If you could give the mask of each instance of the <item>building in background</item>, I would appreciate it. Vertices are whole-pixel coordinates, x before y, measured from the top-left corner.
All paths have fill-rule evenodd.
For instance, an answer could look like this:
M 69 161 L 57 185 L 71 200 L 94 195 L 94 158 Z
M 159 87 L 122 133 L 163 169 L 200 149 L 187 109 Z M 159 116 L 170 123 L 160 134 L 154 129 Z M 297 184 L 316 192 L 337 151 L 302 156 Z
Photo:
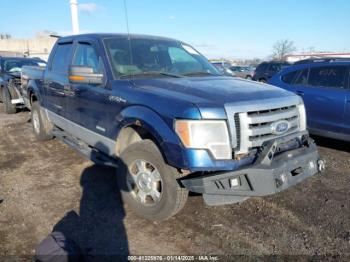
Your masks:
M 6 38 L 7 37 L 0 38 L 0 55 L 5 56 L 16 56 L 37 57 L 47 61 L 50 52 L 53 46 L 57 39 L 57 38 L 49 36 L 54 32 L 45 31 L 37 33 L 36 38 L 26 39 L 18 39 L 10 37 Z
M 312 58 L 325 58 L 329 57 L 344 58 L 350 58 L 350 53 L 340 53 L 322 52 L 311 52 L 307 53 L 304 53 L 287 55 L 285 56 L 285 60 L 288 62 L 293 63 L 302 60 Z

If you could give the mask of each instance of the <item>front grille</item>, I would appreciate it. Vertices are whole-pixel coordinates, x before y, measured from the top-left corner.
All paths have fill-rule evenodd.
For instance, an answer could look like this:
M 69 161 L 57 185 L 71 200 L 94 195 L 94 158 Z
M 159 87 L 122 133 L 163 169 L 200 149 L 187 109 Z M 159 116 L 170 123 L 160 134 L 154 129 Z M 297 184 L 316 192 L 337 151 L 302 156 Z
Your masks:
M 298 131 L 300 122 L 299 117 L 299 111 L 296 105 L 291 106 L 269 109 L 268 110 L 254 111 L 239 114 L 241 126 L 240 127 L 240 150 L 249 150 L 249 149 L 262 146 L 264 142 Z M 272 124 L 282 120 L 286 120 L 289 124 L 288 130 L 282 134 L 275 134 L 273 131 Z
M 240 140 L 241 135 L 240 128 L 240 120 L 239 115 L 238 113 L 234 115 L 234 117 L 236 132 L 237 134 L 236 135 L 237 145 L 235 149 L 235 150 L 239 150 L 240 148 L 240 142 L 241 138 Z
M 229 104 L 225 105 L 226 111 L 229 118 L 232 141 L 232 147 L 234 150 L 235 154 L 246 154 L 255 148 L 260 147 L 267 141 L 290 134 L 299 132 L 301 129 L 300 123 L 301 123 L 300 109 L 298 105 L 301 103 L 300 98 L 291 96 L 293 97 L 285 97 L 287 98 L 252 101 L 249 103 L 245 102 L 234 104 Z M 283 120 L 288 121 L 289 126 L 285 132 L 281 133 L 276 132 L 275 128 L 277 123 Z

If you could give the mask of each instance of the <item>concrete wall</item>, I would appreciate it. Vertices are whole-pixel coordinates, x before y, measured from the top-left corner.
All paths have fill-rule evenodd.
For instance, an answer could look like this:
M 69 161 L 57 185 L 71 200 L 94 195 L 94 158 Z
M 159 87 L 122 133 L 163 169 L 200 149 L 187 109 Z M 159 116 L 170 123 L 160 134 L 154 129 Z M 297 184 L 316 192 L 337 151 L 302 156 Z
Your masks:
M 0 52 L 9 52 L 20 53 L 27 56 L 34 57 L 39 57 L 45 60 L 47 60 L 49 54 L 53 46 L 57 39 L 50 37 L 39 37 L 31 39 L 0 39 Z

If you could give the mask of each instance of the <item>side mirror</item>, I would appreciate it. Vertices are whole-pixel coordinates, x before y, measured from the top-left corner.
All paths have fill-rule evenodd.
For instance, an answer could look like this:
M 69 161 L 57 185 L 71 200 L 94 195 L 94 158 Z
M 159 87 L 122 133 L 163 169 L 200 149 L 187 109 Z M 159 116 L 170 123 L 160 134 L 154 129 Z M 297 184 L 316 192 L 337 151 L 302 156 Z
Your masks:
M 103 84 L 103 78 L 104 78 L 103 74 L 98 73 L 94 73 L 93 68 L 88 66 L 71 66 L 69 72 L 69 80 L 71 83 L 82 84 L 93 84 L 98 85 Z

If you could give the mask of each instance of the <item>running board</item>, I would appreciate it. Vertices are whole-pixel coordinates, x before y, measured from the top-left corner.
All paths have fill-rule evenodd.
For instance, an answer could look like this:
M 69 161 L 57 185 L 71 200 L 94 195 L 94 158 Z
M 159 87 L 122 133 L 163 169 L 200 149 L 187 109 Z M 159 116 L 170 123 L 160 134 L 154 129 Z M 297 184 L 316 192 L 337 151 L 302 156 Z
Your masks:
M 101 165 L 117 168 L 118 166 L 118 160 L 113 158 L 102 152 L 90 146 L 86 143 L 79 139 L 69 134 L 64 131 L 57 128 L 54 128 L 53 133 L 54 136 L 69 146 L 76 151 L 80 153 L 95 163 Z

